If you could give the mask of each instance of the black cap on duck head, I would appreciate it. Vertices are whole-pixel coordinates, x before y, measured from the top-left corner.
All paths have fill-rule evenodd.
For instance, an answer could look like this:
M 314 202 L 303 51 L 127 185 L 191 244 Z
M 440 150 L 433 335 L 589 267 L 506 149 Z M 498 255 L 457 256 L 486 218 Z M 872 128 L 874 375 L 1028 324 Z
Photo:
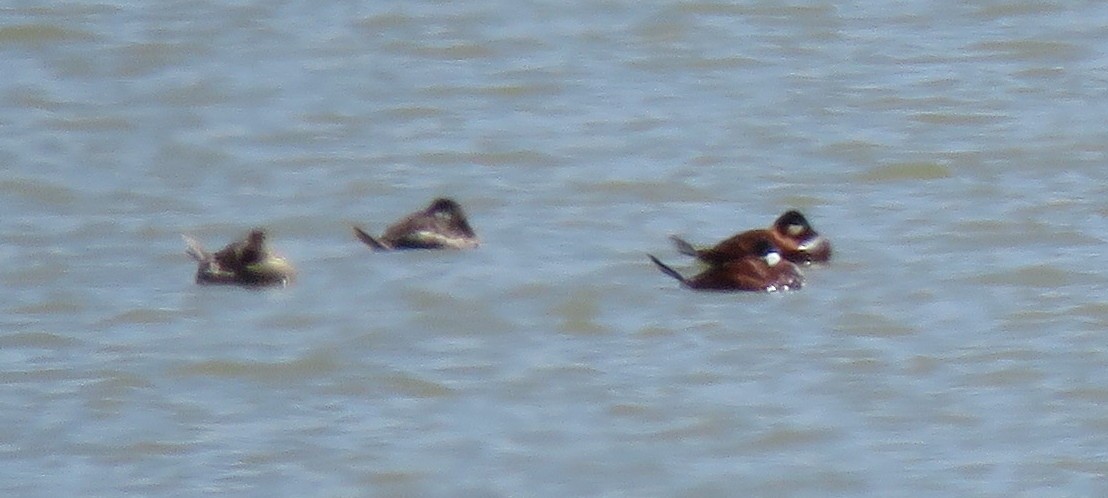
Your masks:
M 248 253 L 252 257 L 257 258 L 259 253 L 263 251 L 266 237 L 265 232 L 260 229 L 254 229 L 249 233 L 244 246 L 244 253 Z M 244 258 L 247 257 L 247 254 L 243 254 Z
M 803 236 L 812 231 L 812 228 L 806 218 L 798 211 L 794 210 L 790 210 L 780 216 L 774 223 L 774 228 L 780 233 L 795 238 Z
M 461 206 L 454 200 L 447 198 L 435 198 L 425 211 L 431 214 L 437 214 L 441 213 L 453 215 L 461 212 Z
M 466 216 L 460 205 L 454 200 L 447 198 L 436 198 L 425 211 L 435 217 L 451 224 L 455 228 L 461 231 L 468 236 L 474 236 L 474 232 L 468 223 Z
M 265 232 L 260 229 L 254 229 L 249 234 L 247 238 L 246 243 L 242 248 L 239 257 L 240 259 L 239 264 L 246 265 L 257 263 L 263 259 L 263 255 L 265 239 Z

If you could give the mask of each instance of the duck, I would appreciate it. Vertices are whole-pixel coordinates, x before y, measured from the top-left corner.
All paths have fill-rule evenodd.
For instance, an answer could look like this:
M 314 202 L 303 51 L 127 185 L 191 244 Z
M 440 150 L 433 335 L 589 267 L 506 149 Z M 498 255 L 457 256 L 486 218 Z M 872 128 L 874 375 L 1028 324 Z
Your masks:
M 713 264 L 700 273 L 692 277 L 684 276 L 652 255 L 648 254 L 649 259 L 664 273 L 676 279 L 685 287 L 696 290 L 723 291 L 779 292 L 797 290 L 803 286 L 804 278 L 798 266 L 782 257 L 778 249 L 766 237 L 754 242 L 753 247 L 754 252 L 745 256 L 717 264 Z
M 254 229 L 243 239 L 233 242 L 215 253 L 207 252 L 198 241 L 186 235 L 182 235 L 186 244 L 186 254 L 199 264 L 195 279 L 198 284 L 224 284 L 256 287 L 269 286 L 286 286 L 294 280 L 297 271 L 288 260 L 270 251 L 266 243 L 266 234 L 264 230 Z
M 759 241 L 767 237 L 778 249 L 784 259 L 797 264 L 827 263 L 832 254 L 830 241 L 815 230 L 802 213 L 796 210 L 789 210 L 778 217 L 770 228 L 749 230 L 735 235 L 709 248 L 699 249 L 677 236 L 670 237 L 679 252 L 710 264 L 719 264 L 757 253 L 756 249 Z
M 436 198 L 426 208 L 408 215 L 387 228 L 380 237 L 374 237 L 358 226 L 353 227 L 355 236 L 375 251 L 403 250 L 408 249 L 469 249 L 478 247 L 479 241 L 459 203 L 450 198 Z

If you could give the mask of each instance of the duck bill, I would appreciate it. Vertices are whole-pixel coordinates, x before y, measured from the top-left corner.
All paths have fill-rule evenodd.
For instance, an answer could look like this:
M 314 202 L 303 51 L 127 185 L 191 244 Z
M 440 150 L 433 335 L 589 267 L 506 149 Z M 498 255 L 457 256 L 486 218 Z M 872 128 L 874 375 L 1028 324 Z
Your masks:
M 798 246 L 798 251 L 808 255 L 808 260 L 812 262 L 824 262 L 830 259 L 831 253 L 831 245 L 828 239 L 822 236 L 818 236 L 809 240 Z

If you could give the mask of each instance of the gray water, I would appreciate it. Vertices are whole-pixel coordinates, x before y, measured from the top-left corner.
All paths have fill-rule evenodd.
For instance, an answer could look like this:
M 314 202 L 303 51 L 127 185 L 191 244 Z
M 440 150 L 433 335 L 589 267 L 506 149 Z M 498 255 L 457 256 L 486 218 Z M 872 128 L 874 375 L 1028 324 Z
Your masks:
M 1108 494 L 1108 308 L 1103 253 L 1108 222 L 1108 3 L 1088 1 L 888 2 L 743 1 L 451 2 L 76 1 L 40 4 L 18 1 L 0 8 L 0 491 L 4 496 L 1004 496 L 1095 496 Z M 666 240 L 673 233 L 704 244 L 768 223 L 787 208 L 799 208 L 836 247 L 831 266 L 806 269 L 807 287 L 789 294 L 700 294 L 681 289 L 646 260 L 649 252 L 687 272 L 696 270 Z M 274 247 L 299 265 L 300 279 L 286 290 L 196 287 L 180 233 L 219 247 L 256 226 L 268 228 Z M 372 253 L 349 233 L 354 222 L 374 232 L 441 194 L 465 205 L 484 245 L 473 252 Z

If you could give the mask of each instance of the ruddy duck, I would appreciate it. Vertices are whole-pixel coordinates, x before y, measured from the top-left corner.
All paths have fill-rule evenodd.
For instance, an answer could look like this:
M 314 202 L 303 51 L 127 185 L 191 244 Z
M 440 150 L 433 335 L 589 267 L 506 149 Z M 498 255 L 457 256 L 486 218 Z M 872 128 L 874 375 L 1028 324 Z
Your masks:
M 232 284 L 248 286 L 257 286 L 286 285 L 294 279 L 296 272 L 292 265 L 284 258 L 270 252 L 265 243 L 266 236 L 262 230 L 254 229 L 245 239 L 234 242 L 217 252 L 209 253 L 194 239 L 186 235 L 182 235 L 187 245 L 186 253 L 198 263 L 196 278 L 197 284 Z
M 746 256 L 710 266 L 702 272 L 690 278 L 685 277 L 652 255 L 647 255 L 663 272 L 679 281 L 685 286 L 695 290 L 775 292 L 800 289 L 803 284 L 803 276 L 796 265 L 782 258 L 777 249 L 767 239 L 761 239 L 754 244 L 754 253 Z
M 733 236 L 708 249 L 698 249 L 689 243 L 675 236 L 671 237 L 679 252 L 699 259 L 710 264 L 719 264 L 756 253 L 756 246 L 760 240 L 767 237 L 779 250 L 783 258 L 795 263 L 802 264 L 827 262 L 831 255 L 831 245 L 828 239 L 818 234 L 799 211 L 791 210 L 779 216 L 770 229 L 758 229 L 746 231 Z
M 407 249 L 466 249 L 478 247 L 478 238 L 470 226 L 460 205 L 452 199 L 438 197 L 427 208 L 409 215 L 387 228 L 381 237 L 375 238 L 357 226 L 353 227 L 356 237 L 376 251 Z

